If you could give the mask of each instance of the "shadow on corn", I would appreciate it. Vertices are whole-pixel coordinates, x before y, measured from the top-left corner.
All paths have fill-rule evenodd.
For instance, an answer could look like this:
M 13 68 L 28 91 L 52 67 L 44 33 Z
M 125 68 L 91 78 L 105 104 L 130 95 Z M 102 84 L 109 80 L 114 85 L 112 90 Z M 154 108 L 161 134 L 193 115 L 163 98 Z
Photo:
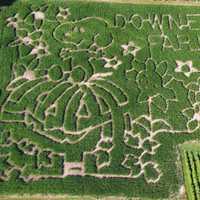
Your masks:
M 2 6 L 6 6 L 10 5 L 16 1 L 17 0 L 0 0 L 0 8 Z

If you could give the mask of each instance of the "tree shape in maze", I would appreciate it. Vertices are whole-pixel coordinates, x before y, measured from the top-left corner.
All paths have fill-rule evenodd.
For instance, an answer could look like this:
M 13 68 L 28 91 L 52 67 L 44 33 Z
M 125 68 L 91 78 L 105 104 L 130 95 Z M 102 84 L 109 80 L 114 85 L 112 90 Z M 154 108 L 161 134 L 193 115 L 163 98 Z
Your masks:
M 2 131 L 0 147 L 1 154 L 0 159 L 0 180 L 9 180 L 15 172 L 19 173 L 19 178 L 27 182 L 45 178 L 63 178 L 67 176 L 88 175 L 103 178 L 123 178 L 132 179 L 143 178 L 149 184 L 158 182 L 163 174 L 160 163 L 154 158 L 161 144 L 156 136 L 165 133 L 179 133 L 184 132 L 191 133 L 198 129 L 200 124 L 199 109 L 191 116 L 186 115 L 188 110 L 191 115 L 189 106 L 179 110 L 187 121 L 186 129 L 181 130 L 173 126 L 168 118 L 170 105 L 178 103 L 177 90 L 169 85 L 181 80 L 185 89 L 187 90 L 192 109 L 198 107 L 199 86 L 195 89 L 197 83 L 185 83 L 181 75 L 189 77 L 199 72 L 193 65 L 192 61 L 181 61 L 177 58 L 174 62 L 177 66 L 169 70 L 169 64 L 166 60 L 158 61 L 154 56 L 152 48 L 155 44 L 146 32 L 140 27 L 149 21 L 144 19 L 141 24 L 133 22 L 137 16 L 131 16 L 129 20 L 122 15 L 116 14 L 116 22 L 112 24 L 102 17 L 90 16 L 74 20 L 70 8 L 59 7 L 53 19 L 46 14 L 49 6 L 31 6 L 30 11 L 26 16 L 15 15 L 7 18 L 7 24 L 15 33 L 15 40 L 9 43 L 9 47 L 16 49 L 19 58 L 12 66 L 11 80 L 5 89 L 7 96 L 1 108 L 0 122 L 8 125 L 8 130 Z M 164 31 L 161 26 L 155 26 L 151 28 L 162 36 Z M 133 87 L 127 88 L 126 82 L 134 83 Z M 137 110 L 137 106 L 141 110 L 138 115 L 133 109 Z M 35 138 L 44 138 L 44 143 Z M 132 94 L 133 89 L 137 90 L 137 94 Z M 186 64 L 189 68 L 184 72 Z M 142 39 L 137 34 L 141 32 Z M 125 34 L 131 37 L 121 37 Z M 163 43 L 162 48 L 167 47 Z
M 200 93 L 200 88 L 199 84 L 200 78 L 198 78 L 195 83 L 194 81 L 189 83 L 187 86 L 189 88 L 188 99 L 189 99 L 191 103 L 191 107 L 187 108 L 183 110 L 183 113 L 188 119 L 187 125 L 189 132 L 193 132 L 199 129 L 200 125 L 200 104 L 199 106 L 200 101 L 199 97 Z
M 125 155 L 125 160 L 123 161 L 123 165 L 130 170 L 130 176 L 137 177 L 141 176 L 143 173 L 145 178 L 148 183 L 154 183 L 158 181 L 163 174 L 159 168 L 159 164 L 153 161 L 153 157 L 156 153 L 157 150 L 161 144 L 156 140 L 156 136 L 160 133 L 168 132 L 172 131 L 172 127 L 163 119 L 158 119 L 154 118 L 152 110 L 153 105 L 155 96 L 150 96 L 147 101 L 148 105 L 149 115 L 143 115 L 133 120 L 132 120 L 127 112 L 126 115 L 129 120 L 129 125 L 124 133 L 124 140 L 126 145 L 132 149 L 131 153 Z

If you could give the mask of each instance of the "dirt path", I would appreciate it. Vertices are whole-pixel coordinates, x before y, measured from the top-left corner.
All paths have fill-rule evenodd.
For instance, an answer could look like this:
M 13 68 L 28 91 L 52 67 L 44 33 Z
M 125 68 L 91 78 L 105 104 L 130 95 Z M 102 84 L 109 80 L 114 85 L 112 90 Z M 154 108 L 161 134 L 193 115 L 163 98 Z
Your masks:
M 180 5 L 189 6 L 187 5 L 192 6 L 200 6 L 200 1 L 198 2 L 194 0 L 81 0 L 85 2 L 85 1 L 92 2 L 90 1 L 97 2 L 110 2 L 121 3 L 125 3 L 142 4 L 150 4 L 161 5 L 159 4 L 164 5 Z
M 70 196 L 64 195 L 52 196 L 48 195 L 48 196 L 37 195 L 31 196 L 27 195 L 20 197 L 14 195 L 12 196 L 8 196 L 0 197 L 0 200 L 127 200 L 127 198 L 121 197 L 112 197 L 98 198 L 86 196 L 82 197 Z M 143 199 L 133 198 L 129 200 L 152 200 L 150 199 Z M 161 199 L 164 200 L 178 200 L 176 199 Z M 181 200 L 186 200 L 184 199 L 178 199 Z

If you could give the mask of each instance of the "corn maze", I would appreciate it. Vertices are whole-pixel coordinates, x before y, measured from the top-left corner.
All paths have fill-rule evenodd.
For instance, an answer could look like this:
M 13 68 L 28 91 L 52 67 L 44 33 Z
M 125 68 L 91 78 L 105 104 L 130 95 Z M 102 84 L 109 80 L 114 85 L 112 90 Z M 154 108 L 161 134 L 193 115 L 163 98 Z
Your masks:
M 200 119 L 200 9 L 196 7 L 186 7 L 160 6 L 108 3 L 100 3 L 76 1 L 33 1 L 18 1 L 11 6 L 2 8 L 0 12 L 0 194 L 33 194 L 42 193 L 47 194 L 109 195 L 113 196 L 118 195 L 140 197 L 159 198 L 163 199 L 176 194 L 183 183 L 177 162 L 179 155 L 177 149 L 179 144 L 192 140 L 199 139 Z

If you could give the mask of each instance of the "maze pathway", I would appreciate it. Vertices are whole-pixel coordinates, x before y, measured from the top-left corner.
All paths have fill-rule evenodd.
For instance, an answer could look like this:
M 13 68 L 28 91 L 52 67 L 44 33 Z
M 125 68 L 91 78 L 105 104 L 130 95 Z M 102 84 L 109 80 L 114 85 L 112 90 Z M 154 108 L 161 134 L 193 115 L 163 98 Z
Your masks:
M 199 139 L 200 121 L 200 16 L 198 7 L 183 7 L 84 2 L 73 1 L 53 2 L 42 2 L 25 1 L 2 9 L 0 13 L 0 162 L 0 193 L 62 193 L 104 195 L 119 195 L 164 198 L 178 193 L 179 188 L 183 183 L 181 176 L 178 148 L 178 144 L 191 140 Z

